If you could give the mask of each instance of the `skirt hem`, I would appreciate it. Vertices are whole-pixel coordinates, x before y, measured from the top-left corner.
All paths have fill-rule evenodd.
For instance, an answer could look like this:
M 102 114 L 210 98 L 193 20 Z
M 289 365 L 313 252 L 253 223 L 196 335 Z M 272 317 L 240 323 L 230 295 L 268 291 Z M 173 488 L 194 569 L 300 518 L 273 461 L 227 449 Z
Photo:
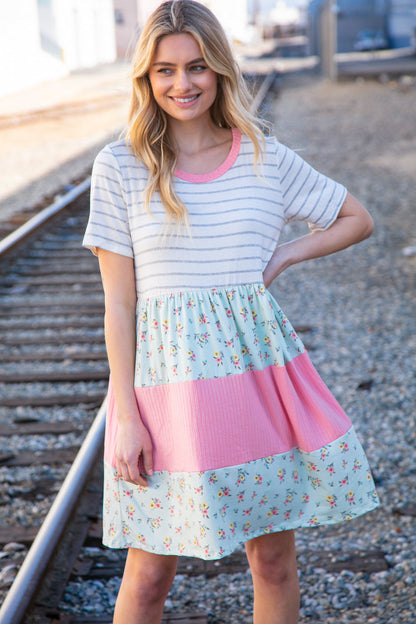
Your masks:
M 319 526 L 327 526 L 355 519 L 378 508 L 380 504 L 378 500 L 372 502 L 368 506 L 360 508 L 356 513 L 352 514 L 348 517 L 337 516 L 332 518 L 319 519 L 319 515 L 315 515 L 313 523 L 302 520 L 289 524 L 273 526 L 270 530 L 259 530 L 241 537 L 230 544 L 228 539 L 227 549 L 207 554 L 195 551 L 190 552 L 187 548 L 177 552 L 170 549 L 168 551 L 163 543 L 160 546 L 152 547 L 148 544 L 144 544 L 138 540 L 129 540 L 122 544 L 120 540 L 102 540 L 103 545 L 112 549 L 121 549 L 136 548 L 151 553 L 160 555 L 193 557 L 208 561 L 220 559 L 229 556 L 238 548 L 250 540 L 264 535 L 305 528 L 311 528 Z

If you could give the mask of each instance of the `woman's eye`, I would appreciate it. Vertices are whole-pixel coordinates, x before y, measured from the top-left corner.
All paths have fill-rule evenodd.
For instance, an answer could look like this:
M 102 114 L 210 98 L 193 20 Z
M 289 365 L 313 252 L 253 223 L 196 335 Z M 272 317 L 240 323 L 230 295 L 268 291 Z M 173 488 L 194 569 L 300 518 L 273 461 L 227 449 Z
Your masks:
M 160 68 L 157 73 L 165 75 L 167 75 L 171 72 L 170 68 Z
M 206 68 L 206 66 L 200 65 L 196 65 L 189 68 L 194 72 L 200 72 L 205 70 Z

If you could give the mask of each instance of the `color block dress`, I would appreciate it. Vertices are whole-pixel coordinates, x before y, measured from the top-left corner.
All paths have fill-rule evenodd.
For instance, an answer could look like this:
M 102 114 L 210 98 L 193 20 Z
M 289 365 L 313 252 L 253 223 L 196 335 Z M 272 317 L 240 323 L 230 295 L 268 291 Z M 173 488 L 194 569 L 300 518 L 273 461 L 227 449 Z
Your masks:
M 118 476 L 114 461 L 117 426 L 111 380 L 109 386 L 105 449 L 104 518 L 104 544 L 116 548 L 134 547 L 160 554 L 194 556 L 212 560 L 229 554 L 241 543 L 264 534 L 301 527 L 335 523 L 363 514 L 379 505 L 369 465 L 349 419 L 319 377 L 295 331 L 263 283 L 262 274 L 274 250 L 284 223 L 295 220 L 306 220 L 312 229 L 326 229 L 336 218 L 347 192 L 342 186 L 315 171 L 296 154 L 273 139 L 268 139 L 263 168 L 255 174 L 253 144 L 234 129 L 232 148 L 225 162 L 211 174 L 197 175 L 176 171 L 175 188 L 189 211 L 190 231 L 183 228 L 171 235 L 163 236 L 164 211 L 158 196 L 153 197 L 150 215 L 142 205 L 147 173 L 121 140 L 105 147 L 97 157 L 93 172 L 90 217 L 83 244 L 91 248 L 97 246 L 134 259 L 137 294 L 137 344 L 134 386 L 141 417 L 153 440 L 154 475 L 148 478 L 149 488 L 132 485 Z

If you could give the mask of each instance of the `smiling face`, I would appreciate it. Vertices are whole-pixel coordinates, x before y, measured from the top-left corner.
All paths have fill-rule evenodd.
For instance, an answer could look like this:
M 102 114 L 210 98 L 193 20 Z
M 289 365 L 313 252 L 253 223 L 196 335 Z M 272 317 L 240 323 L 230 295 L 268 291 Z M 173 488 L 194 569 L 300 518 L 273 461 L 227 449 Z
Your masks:
M 149 78 L 156 103 L 163 109 L 170 118 L 183 122 L 210 119 L 209 111 L 216 98 L 217 90 L 217 75 L 205 62 L 199 45 L 191 35 L 183 33 L 164 36 L 159 42 L 149 70 Z

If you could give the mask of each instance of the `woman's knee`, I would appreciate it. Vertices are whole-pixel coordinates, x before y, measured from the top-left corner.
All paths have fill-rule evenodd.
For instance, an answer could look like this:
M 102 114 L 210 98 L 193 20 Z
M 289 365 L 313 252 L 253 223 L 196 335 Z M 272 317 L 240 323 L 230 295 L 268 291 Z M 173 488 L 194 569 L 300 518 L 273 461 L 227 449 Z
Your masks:
M 160 555 L 156 555 L 133 549 L 130 549 L 128 555 L 123 577 L 123 583 L 135 600 L 141 603 L 145 602 L 149 604 L 155 603 L 164 600 L 169 591 L 176 573 L 177 561 L 177 557 Z
M 280 533 L 270 534 L 253 539 L 246 543 L 246 551 L 253 578 L 257 577 L 265 582 L 279 585 L 290 579 L 295 575 L 297 576 L 295 543 L 293 531 L 287 531 Z

